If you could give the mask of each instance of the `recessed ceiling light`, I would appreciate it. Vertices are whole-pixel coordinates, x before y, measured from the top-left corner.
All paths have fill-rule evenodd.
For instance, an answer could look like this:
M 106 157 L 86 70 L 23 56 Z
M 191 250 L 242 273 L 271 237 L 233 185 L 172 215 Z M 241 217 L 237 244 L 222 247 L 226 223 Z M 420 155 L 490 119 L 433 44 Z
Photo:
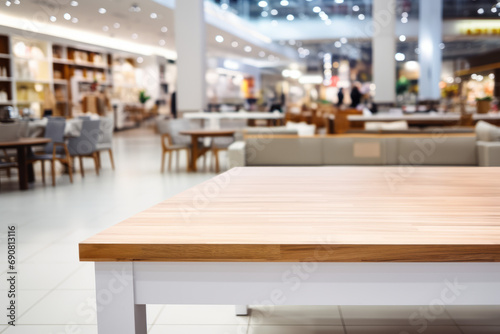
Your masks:
M 19 5 L 20 4 L 20 0 L 15 0 L 14 3 L 15 5 Z
M 116 22 L 117 23 L 114 23 L 113 27 L 117 29 L 120 28 L 121 24 L 120 26 L 120 23 Z
M 245 52 L 251 52 L 252 50 L 251 46 L 245 46 L 244 49 Z
M 337 41 L 334 43 L 335 47 L 340 48 L 342 45 L 343 44 L 339 41 Z
M 262 8 L 267 7 L 268 5 L 267 1 L 261 0 L 263 1 L 260 1 L 258 2 L 258 6 Z
M 268 12 L 264 11 L 261 13 L 262 18 L 263 17 L 267 17 L 268 16 Z
M 131 35 L 132 40 L 133 39 L 137 39 L 138 38 L 138 34 L 134 33 Z
M 344 0 L 335 0 L 335 3 L 340 4 L 344 3 Z
M 361 8 L 357 5 L 354 5 L 352 8 L 352 9 L 354 12 L 358 12 L 360 9 Z
M 231 44 L 231 46 L 235 48 L 239 46 L 237 45 L 239 45 L 237 41 L 233 41 Z
M 63 19 L 70 20 L 71 19 L 71 15 L 69 13 L 65 13 L 63 17 L 65 18 Z
M 364 20 L 365 19 L 365 15 L 363 14 L 359 14 L 358 17 L 359 20 Z
M 221 3 L 221 9 L 226 10 L 227 10 L 229 6 L 228 5 L 227 3 L 223 3 L 222 5 Z
M 137 4 L 133 4 L 129 9 L 130 12 L 140 12 L 141 10 L 141 9 Z
M 401 20 L 402 23 L 407 23 L 408 22 L 408 18 L 407 17 L 403 17 Z
M 215 39 L 218 43 L 222 43 L 224 40 L 223 36 L 219 35 L 218 34 L 215 38 Z
M 315 6 L 313 9 L 313 12 L 317 13 L 321 12 L 321 8 L 319 6 Z
M 483 8 L 479 8 L 477 11 L 477 13 L 481 15 L 484 14 L 484 9 Z
M 280 4 L 282 5 L 280 6 L 288 6 L 289 5 L 289 1 L 287 0 L 281 0 Z
M 275 16 L 276 14 L 277 16 L 278 12 L 276 9 L 272 9 L 270 13 L 271 13 L 271 15 Z
M 101 14 L 104 14 L 108 11 L 104 8 L 99 8 L 98 12 Z
M 78 18 L 74 17 L 70 20 L 74 23 L 78 23 L 79 19 L 78 21 Z
M 140 63 L 138 64 L 143 63 L 144 59 L 142 57 L 138 57 L 137 59 L 137 63 Z
M 405 35 L 401 35 L 400 34 L 399 39 L 401 42 L 405 42 L 406 40 L 406 36 Z
M 497 8 L 496 7 L 492 7 L 491 10 L 491 12 L 496 13 L 497 12 Z
M 58 19 L 54 16 L 50 16 L 50 18 L 49 18 L 51 22 L 56 22 L 57 20 Z
M 164 46 L 166 44 L 165 39 L 164 41 L 163 39 L 159 41 L 159 45 L 162 46 Z
M 104 26 L 103 26 L 102 30 L 105 32 L 109 31 L 109 27 L 106 25 Z
M 294 20 L 294 16 L 292 14 L 288 14 L 286 18 L 288 21 L 293 21 Z
M 7 0 L 5 3 L 5 4 L 7 7 L 11 6 L 12 2 L 11 4 L 11 1 Z
M 74 7 L 78 6 L 79 3 L 76 1 L 72 1 L 71 0 L 70 5 Z
M 168 28 L 166 26 L 162 26 L 164 27 L 161 27 L 161 32 L 163 32 L 164 33 L 168 31 Z
M 342 44 L 346 44 L 348 40 L 346 39 L 348 38 L 342 37 L 340 40 L 340 41 Z
M 260 57 L 265 57 L 266 53 L 264 51 L 260 51 L 259 54 Z
M 153 12 L 153 13 L 150 14 L 150 17 L 151 19 L 155 19 L 159 16 L 157 14 Z
M 401 53 L 396 53 L 395 58 L 396 61 L 404 61 L 406 59 L 405 54 Z

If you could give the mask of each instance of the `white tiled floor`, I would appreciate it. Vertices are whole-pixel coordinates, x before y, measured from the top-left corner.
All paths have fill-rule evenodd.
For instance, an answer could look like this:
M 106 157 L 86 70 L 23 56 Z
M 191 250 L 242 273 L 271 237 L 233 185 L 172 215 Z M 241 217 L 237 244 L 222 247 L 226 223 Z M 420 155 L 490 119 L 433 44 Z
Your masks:
M 111 171 L 107 155 L 103 156 L 104 169 L 99 177 L 94 174 L 91 161 L 86 164 L 87 173 L 83 180 L 78 174 L 71 185 L 66 175 L 58 175 L 56 187 L 43 186 L 39 174 L 33 190 L 18 192 L 16 178 L 7 179 L 3 173 L 0 188 L 0 246 L 5 245 L 6 225 L 18 224 L 19 281 L 18 286 L 18 327 L 7 327 L 4 312 L 0 312 L 0 333 L 31 334 L 60 334 L 65 333 L 96 334 L 93 264 L 78 262 L 78 242 L 150 206 L 214 176 L 213 172 L 207 170 L 194 174 L 185 173 L 184 157 L 179 170 L 160 174 L 160 138 L 153 134 L 152 130 L 143 128 L 119 133 L 115 137 L 114 148 L 117 170 Z M 233 306 L 169 306 L 153 305 L 148 307 L 149 334 L 186 334 L 198 333 L 209 334 L 295 334 L 320 333 L 343 334 L 371 333 L 418 334 L 467 334 L 500 333 L 500 307 L 449 308 L 424 328 L 422 324 L 412 325 L 410 315 L 419 310 L 419 306 L 397 307 L 277 307 L 273 309 L 254 306 L 249 317 L 235 317 Z M 0 309 L 6 305 L 6 254 L 0 247 Z

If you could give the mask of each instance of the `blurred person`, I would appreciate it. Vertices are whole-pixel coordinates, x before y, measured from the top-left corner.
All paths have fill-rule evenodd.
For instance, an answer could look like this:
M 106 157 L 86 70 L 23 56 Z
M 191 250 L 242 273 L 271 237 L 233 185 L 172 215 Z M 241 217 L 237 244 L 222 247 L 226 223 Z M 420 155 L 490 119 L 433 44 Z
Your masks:
M 351 108 L 355 108 L 360 104 L 362 95 L 357 85 L 356 86 L 355 84 L 351 90 L 350 98 L 351 96 Z
M 343 88 L 341 87 L 338 92 L 338 101 L 337 106 L 342 106 L 344 99 L 344 97 Z

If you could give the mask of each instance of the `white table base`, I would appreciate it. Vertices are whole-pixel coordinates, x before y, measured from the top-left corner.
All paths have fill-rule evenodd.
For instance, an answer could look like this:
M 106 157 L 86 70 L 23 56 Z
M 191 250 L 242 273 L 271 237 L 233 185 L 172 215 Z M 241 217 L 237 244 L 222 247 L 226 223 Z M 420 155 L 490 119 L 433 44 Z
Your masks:
M 146 304 L 181 304 L 236 305 L 236 314 L 244 314 L 246 307 L 241 305 L 427 305 L 440 308 L 446 305 L 500 305 L 500 264 L 496 263 L 303 263 L 267 263 L 152 262 L 96 262 L 96 286 L 98 313 L 98 334 L 146 334 Z

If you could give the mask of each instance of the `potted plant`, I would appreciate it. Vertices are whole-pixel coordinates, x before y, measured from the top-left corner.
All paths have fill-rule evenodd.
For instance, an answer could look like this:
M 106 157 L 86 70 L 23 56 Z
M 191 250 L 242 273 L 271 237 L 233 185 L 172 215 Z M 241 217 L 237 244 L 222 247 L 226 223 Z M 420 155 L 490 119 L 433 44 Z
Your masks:
M 477 98 L 476 97 L 477 107 L 477 113 L 483 113 L 481 114 L 487 113 L 489 112 L 491 105 L 492 97 L 490 96 L 485 96 L 487 97 Z
M 140 103 L 144 106 L 145 104 L 151 97 L 147 95 L 146 94 L 145 90 L 141 90 L 139 93 L 139 99 Z

